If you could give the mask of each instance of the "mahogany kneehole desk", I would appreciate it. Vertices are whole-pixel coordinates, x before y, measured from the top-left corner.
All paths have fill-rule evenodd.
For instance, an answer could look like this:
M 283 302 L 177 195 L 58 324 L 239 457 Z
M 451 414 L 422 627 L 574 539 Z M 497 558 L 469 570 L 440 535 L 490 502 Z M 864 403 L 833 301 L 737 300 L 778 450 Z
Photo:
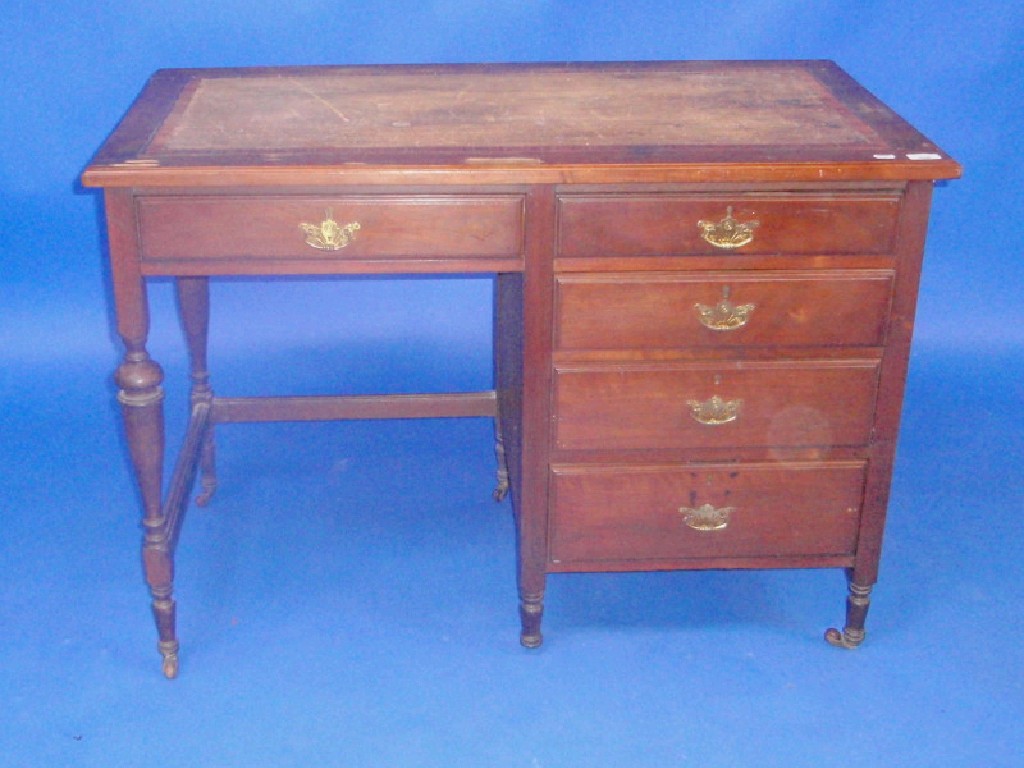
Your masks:
M 960 166 L 830 63 L 816 62 L 717 62 L 176 70 L 159 71 L 84 173 L 84 184 L 104 188 L 117 322 L 126 353 L 116 375 L 129 449 L 143 500 L 144 562 L 167 677 L 178 672 L 172 561 L 184 511 L 197 474 L 204 504 L 214 491 L 214 424 L 241 421 L 450 416 L 494 416 L 498 434 L 499 498 L 511 487 L 518 537 L 518 578 L 523 645 L 538 646 L 546 575 L 553 572 L 728 568 L 845 568 L 850 578 L 845 628 L 826 632 L 829 643 L 849 648 L 862 642 L 869 596 L 877 571 L 933 180 L 959 177 Z M 483 272 L 495 276 L 495 389 L 474 393 L 226 399 L 214 396 L 206 368 L 209 276 L 318 275 Z M 163 493 L 162 371 L 146 352 L 148 324 L 145 279 L 175 276 L 191 365 L 191 417 L 173 475 Z

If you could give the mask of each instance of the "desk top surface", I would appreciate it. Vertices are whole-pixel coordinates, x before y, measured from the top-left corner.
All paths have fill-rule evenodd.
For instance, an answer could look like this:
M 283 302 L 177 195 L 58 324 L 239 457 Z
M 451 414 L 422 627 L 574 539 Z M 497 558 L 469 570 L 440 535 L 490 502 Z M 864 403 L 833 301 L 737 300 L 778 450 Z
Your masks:
M 952 178 L 960 174 L 956 163 L 829 61 L 793 62 L 670 62 L 575 64 L 407 66 L 167 70 L 157 72 L 86 171 L 83 182 L 91 186 L 118 186 L 401 182 L 484 183 L 866 179 Z

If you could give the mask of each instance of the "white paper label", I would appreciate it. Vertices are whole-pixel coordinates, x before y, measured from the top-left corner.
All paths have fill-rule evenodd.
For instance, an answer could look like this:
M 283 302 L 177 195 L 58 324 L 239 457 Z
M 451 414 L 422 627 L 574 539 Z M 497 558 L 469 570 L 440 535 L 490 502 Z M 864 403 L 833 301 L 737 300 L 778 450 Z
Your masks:
M 874 154 L 873 157 L 878 160 L 892 160 L 896 159 L 896 154 Z
M 909 153 L 905 156 L 910 160 L 940 160 L 943 158 L 940 154 L 933 153 Z

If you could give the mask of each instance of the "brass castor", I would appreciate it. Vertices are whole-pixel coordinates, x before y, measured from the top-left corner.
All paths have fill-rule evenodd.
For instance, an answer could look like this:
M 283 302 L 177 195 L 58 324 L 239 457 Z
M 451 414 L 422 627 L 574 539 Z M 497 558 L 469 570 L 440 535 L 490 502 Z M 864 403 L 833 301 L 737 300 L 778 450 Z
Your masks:
M 854 649 L 861 645 L 865 638 L 865 632 L 864 625 L 870 603 L 872 585 L 855 583 L 850 573 L 849 586 L 849 593 L 847 597 L 845 626 L 842 631 L 835 628 L 828 629 L 825 634 L 825 639 L 831 646 L 847 649 Z
M 208 505 L 214 496 L 217 486 L 216 481 L 208 481 L 204 478 L 201 482 L 201 492 L 196 496 L 195 501 L 196 505 L 200 507 L 204 507 Z
M 540 628 L 543 612 L 542 596 L 532 596 L 521 599 L 520 606 L 521 629 L 520 642 L 522 646 L 532 649 L 540 647 L 543 640 Z
M 495 502 L 502 502 L 507 496 L 509 489 L 509 484 L 507 478 L 500 480 L 498 484 L 495 488 L 492 495 Z
M 158 649 L 162 656 L 162 670 L 164 677 L 170 680 L 177 677 L 179 669 L 179 659 L 178 655 L 179 645 L 177 641 L 172 641 L 166 642 L 162 641 L 158 643 Z
M 162 669 L 165 678 L 170 679 L 174 679 L 178 676 L 179 664 L 178 658 L 176 655 L 166 656 L 163 660 Z
M 531 649 L 541 647 L 543 638 L 538 632 L 537 634 L 521 634 L 520 640 L 521 646 Z
M 856 648 L 861 645 L 865 638 L 865 630 L 847 629 L 841 631 L 835 628 L 830 628 L 825 633 L 824 637 L 827 642 L 834 647 L 842 648 L 851 650 Z

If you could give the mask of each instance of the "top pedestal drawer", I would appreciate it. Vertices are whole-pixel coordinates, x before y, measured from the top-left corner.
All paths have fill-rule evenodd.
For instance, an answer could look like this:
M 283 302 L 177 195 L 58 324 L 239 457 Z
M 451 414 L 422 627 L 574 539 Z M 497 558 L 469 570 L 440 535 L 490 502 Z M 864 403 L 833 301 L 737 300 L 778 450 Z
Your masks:
M 838 196 L 824 193 L 702 194 L 564 195 L 559 200 L 559 257 L 594 257 L 759 254 L 883 254 L 892 251 L 901 197 L 892 193 Z
M 517 258 L 522 251 L 523 197 L 518 195 L 411 195 L 210 197 L 200 196 L 178 197 L 152 195 L 137 198 L 142 264 L 245 259 L 251 261 L 350 261 L 381 259 L 404 260 Z

